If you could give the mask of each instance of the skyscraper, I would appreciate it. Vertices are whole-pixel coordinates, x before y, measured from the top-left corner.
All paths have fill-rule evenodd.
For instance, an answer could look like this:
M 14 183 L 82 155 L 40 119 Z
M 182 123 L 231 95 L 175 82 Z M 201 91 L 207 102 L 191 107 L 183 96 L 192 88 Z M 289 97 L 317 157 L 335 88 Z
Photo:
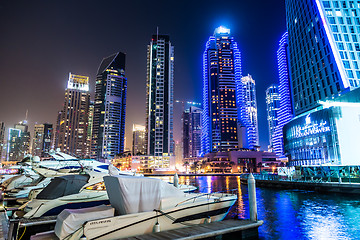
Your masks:
M 44 124 L 35 124 L 34 131 L 33 140 L 32 151 L 32 155 L 35 156 L 43 157 L 44 156 L 44 152 L 48 152 L 51 148 L 51 144 L 53 136 L 53 125 L 51 124 L 46 123 Z
M 157 157 L 173 155 L 174 151 L 173 132 L 173 89 L 174 67 L 174 48 L 171 43 L 168 35 L 153 35 L 147 51 L 147 83 L 146 106 L 146 141 L 147 153 L 148 155 Z
M 145 126 L 140 125 L 136 124 L 133 124 L 133 135 L 132 150 L 132 154 L 135 155 L 139 154 L 144 155 L 146 155 L 146 141 L 145 143 L 146 130 Z
M 201 109 L 193 106 L 190 107 L 190 108 L 184 111 L 183 116 L 183 158 L 190 158 L 200 156 L 201 146 L 201 113 L 202 113 Z
M 2 154 L 4 149 L 2 148 L 4 148 L 5 132 L 5 124 L 4 122 L 0 122 L 0 163 L 2 160 Z
M 103 161 L 112 159 L 115 155 L 124 151 L 125 116 L 126 112 L 127 79 L 125 77 L 125 54 L 121 52 L 116 53 L 103 59 L 99 67 L 97 74 L 95 92 L 94 109 L 91 152 L 92 158 Z
M 359 36 L 360 30 L 359 26 L 360 22 L 359 14 L 360 6 L 356 1 L 335 1 L 331 0 L 327 1 L 314 0 L 286 0 L 286 13 L 289 42 L 290 70 L 294 104 L 295 115 L 297 116 L 320 105 L 318 101 L 330 97 L 334 97 L 347 89 L 351 90 L 360 86 L 360 40 Z
M 10 161 L 21 161 L 26 155 L 30 153 L 30 133 L 28 132 L 28 128 L 27 121 L 25 120 L 19 123 L 14 125 L 14 128 L 9 128 L 8 142 L 7 151 L 7 160 Z
M 94 111 L 94 101 L 90 101 L 89 108 L 88 122 L 87 137 L 87 142 L 86 157 L 90 157 L 91 153 L 92 139 L 93 121 Z
M 258 124 L 257 113 L 257 107 L 255 81 L 249 73 L 247 76 L 241 78 L 243 92 L 242 90 L 242 101 L 240 105 L 241 113 L 241 125 L 246 127 L 246 148 L 255 149 L 259 144 Z
M 293 110 L 293 106 L 292 93 L 289 76 L 288 59 L 288 34 L 286 31 L 279 42 L 279 47 L 277 52 L 277 56 L 279 79 L 279 85 L 278 90 L 280 98 L 280 108 L 278 112 L 278 123 L 275 130 L 273 141 L 274 152 L 280 157 L 284 157 L 283 127 L 287 123 L 294 117 Z
M 59 123 L 58 147 L 62 152 L 79 157 L 85 157 L 87 146 L 87 130 L 90 98 L 89 87 L 89 77 L 77 75 L 69 73 L 69 77 L 66 90 L 65 91 L 65 99 Z
M 203 54 L 203 102 L 202 125 L 201 148 L 201 154 L 205 154 L 211 152 L 219 152 L 239 148 L 239 129 L 240 110 L 242 86 L 241 81 L 241 66 L 240 53 L 236 43 L 230 34 L 230 30 L 223 27 L 219 27 L 215 29 L 214 35 L 210 37 L 206 44 L 205 50 Z
M 274 144 L 275 130 L 278 124 L 278 115 L 280 107 L 280 99 L 278 91 L 278 86 L 273 84 L 274 85 L 269 86 L 266 91 L 266 96 L 267 116 L 269 132 L 269 150 L 273 151 Z

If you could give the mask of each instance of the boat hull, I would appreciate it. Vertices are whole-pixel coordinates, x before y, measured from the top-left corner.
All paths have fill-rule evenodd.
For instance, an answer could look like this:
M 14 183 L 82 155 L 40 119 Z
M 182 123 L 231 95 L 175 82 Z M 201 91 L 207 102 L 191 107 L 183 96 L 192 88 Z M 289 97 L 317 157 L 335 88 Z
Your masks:
M 126 215 L 87 222 L 83 228 L 84 234 L 87 239 L 95 239 L 108 240 L 134 236 L 143 234 L 152 233 L 154 228 L 155 224 L 159 224 L 160 231 L 176 229 L 196 224 L 200 224 L 211 221 L 213 222 L 223 220 L 233 204 L 234 204 L 237 198 L 236 196 L 232 195 L 233 196 L 224 197 L 220 199 L 211 199 L 207 202 L 201 201 L 197 204 L 191 201 L 173 208 L 169 208 L 165 210 L 160 210 Z

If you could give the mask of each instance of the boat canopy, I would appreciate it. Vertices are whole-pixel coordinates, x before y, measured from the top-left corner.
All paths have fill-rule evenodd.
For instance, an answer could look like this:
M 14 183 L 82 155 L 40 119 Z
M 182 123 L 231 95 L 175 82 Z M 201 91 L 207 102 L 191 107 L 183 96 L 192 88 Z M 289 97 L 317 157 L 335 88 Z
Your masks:
M 79 193 L 80 189 L 88 182 L 90 176 L 87 174 L 79 174 L 74 175 L 68 175 L 57 177 L 51 180 L 50 184 L 46 187 L 37 195 L 36 199 L 46 199 L 50 200 L 69 195 Z
M 118 175 L 116 176 L 105 176 L 104 179 L 111 206 L 115 208 L 116 215 L 122 215 L 150 211 L 160 208 L 161 202 L 164 198 L 170 198 L 183 197 L 184 193 L 175 187 L 159 179 L 130 176 Z

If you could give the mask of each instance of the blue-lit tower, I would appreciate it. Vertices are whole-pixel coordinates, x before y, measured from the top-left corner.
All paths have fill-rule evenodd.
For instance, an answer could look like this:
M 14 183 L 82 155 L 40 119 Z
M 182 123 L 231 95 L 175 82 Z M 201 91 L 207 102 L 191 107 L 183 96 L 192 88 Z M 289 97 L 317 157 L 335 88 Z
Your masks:
M 289 38 L 289 65 L 295 115 L 299 115 L 320 106 L 319 100 L 335 97 L 342 94 L 345 91 L 352 90 L 360 86 L 360 17 L 360 4 L 356 1 L 339 1 L 331 0 L 327 1 L 313 0 L 285 0 L 286 10 L 287 26 Z
M 242 101 L 241 94 L 242 90 L 241 79 L 241 65 L 240 52 L 235 41 L 230 34 L 230 30 L 223 27 L 215 28 L 214 35 L 210 37 L 206 44 L 205 50 L 203 56 L 203 102 L 202 125 L 201 148 L 201 153 L 204 154 L 211 152 L 216 152 L 227 151 L 239 148 L 240 138 L 239 134 L 240 124 L 239 120 L 241 112 L 239 107 Z
M 267 88 L 266 93 L 266 101 L 267 117 L 269 132 L 269 146 L 268 150 L 273 151 L 274 143 L 275 131 L 278 124 L 278 118 L 280 103 L 280 99 L 278 90 L 278 86 L 274 84 L 272 84 Z
M 273 148 L 275 153 L 280 157 L 284 157 L 283 152 L 284 154 L 283 139 L 283 129 L 284 125 L 290 121 L 293 117 L 293 107 L 291 90 L 290 83 L 288 63 L 288 34 L 286 31 L 281 38 L 279 42 L 279 47 L 277 51 L 277 56 L 279 79 L 278 89 L 280 100 L 280 108 L 278 112 L 278 123 L 275 129 L 273 140 Z
M 125 53 L 118 52 L 108 57 L 103 59 L 98 70 L 95 89 L 94 110 L 92 136 L 92 145 L 91 152 L 92 158 L 102 161 L 112 159 L 115 155 L 124 151 L 125 116 L 126 110 L 127 79 L 125 77 Z

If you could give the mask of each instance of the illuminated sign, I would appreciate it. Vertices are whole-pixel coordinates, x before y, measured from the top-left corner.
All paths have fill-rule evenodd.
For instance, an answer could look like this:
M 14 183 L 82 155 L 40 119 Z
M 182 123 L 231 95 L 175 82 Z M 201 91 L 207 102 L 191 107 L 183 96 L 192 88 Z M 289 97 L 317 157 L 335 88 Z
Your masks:
M 315 123 L 311 121 L 310 114 L 308 114 L 305 119 L 305 125 L 300 125 L 294 126 L 294 137 L 297 138 L 304 137 L 315 134 L 322 133 L 330 131 L 330 127 L 327 121 L 321 120 L 319 123 L 315 122 Z

